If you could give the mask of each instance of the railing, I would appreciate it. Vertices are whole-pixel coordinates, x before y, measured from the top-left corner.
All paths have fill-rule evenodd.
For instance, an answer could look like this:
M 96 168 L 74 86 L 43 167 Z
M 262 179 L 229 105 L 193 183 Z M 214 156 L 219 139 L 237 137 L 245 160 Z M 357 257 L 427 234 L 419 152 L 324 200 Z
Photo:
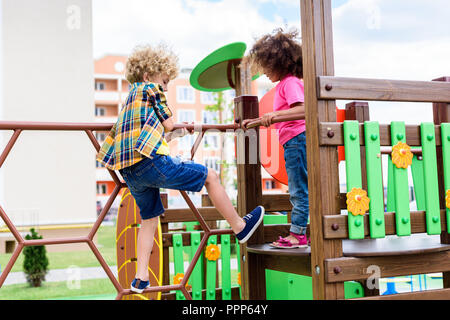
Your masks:
M 116 299 L 120 299 L 125 295 L 132 294 L 131 290 L 123 288 L 114 275 L 99 251 L 93 240 L 101 224 L 121 189 L 128 186 L 119 178 L 115 171 L 107 169 L 115 184 L 114 189 L 87 236 L 31 240 L 25 240 L 18 231 L 0 204 L 0 216 L 18 243 L 9 261 L 0 276 L 0 288 L 1 288 L 23 248 L 27 246 L 81 243 L 87 243 L 117 291 Z M 23 131 L 84 131 L 98 153 L 100 146 L 93 132 L 98 131 L 109 131 L 113 124 L 107 123 L 29 122 L 0 121 L 0 130 L 12 130 L 13 133 L 0 156 L 0 169 Z M 158 286 L 145 289 L 144 293 L 153 292 L 166 292 L 174 290 L 180 290 L 187 300 L 193 299 L 185 287 L 202 252 L 211 236 L 232 234 L 232 229 L 212 229 L 208 225 L 185 191 L 180 192 L 203 231 L 203 236 L 180 284 Z M 200 124 L 175 124 L 174 129 L 185 128 L 199 133 L 191 151 L 191 158 L 193 158 L 206 131 L 211 130 L 223 132 L 234 132 L 241 129 L 239 123 L 242 119 L 237 119 L 235 124 L 210 125 Z M 289 117 L 290 120 L 298 119 L 300 116 Z

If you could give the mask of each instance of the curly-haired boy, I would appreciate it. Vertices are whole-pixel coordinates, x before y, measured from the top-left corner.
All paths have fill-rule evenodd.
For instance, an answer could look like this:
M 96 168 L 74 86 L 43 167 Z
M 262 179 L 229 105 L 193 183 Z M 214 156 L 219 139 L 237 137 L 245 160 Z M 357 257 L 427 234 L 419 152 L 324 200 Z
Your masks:
M 214 205 L 227 221 L 241 243 L 246 242 L 263 220 L 264 208 L 259 206 L 242 218 L 236 212 L 215 171 L 192 161 L 183 161 L 169 156 L 169 148 L 167 142 L 174 137 L 186 134 L 186 130 L 180 133 L 173 130 L 172 112 L 167 105 L 165 94 L 169 82 L 178 75 L 178 57 L 164 45 L 155 47 L 149 46 L 136 47 L 128 59 L 126 66 L 126 77 L 131 85 L 130 91 L 118 118 L 97 155 L 97 160 L 112 170 L 119 170 L 139 208 L 142 220 L 137 242 L 137 270 L 135 278 L 131 284 L 131 291 L 142 293 L 149 285 L 148 263 L 158 222 L 158 218 L 164 211 L 160 196 L 160 188 L 174 189 L 197 192 L 205 186 Z

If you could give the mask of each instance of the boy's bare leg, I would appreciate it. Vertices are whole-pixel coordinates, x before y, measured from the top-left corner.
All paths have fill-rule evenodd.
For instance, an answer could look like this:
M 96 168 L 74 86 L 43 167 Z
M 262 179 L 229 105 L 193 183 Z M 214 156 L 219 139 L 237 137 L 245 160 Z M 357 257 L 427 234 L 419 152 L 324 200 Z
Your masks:
M 230 225 L 234 233 L 236 234 L 242 231 L 245 227 L 245 222 L 238 214 L 235 209 L 224 188 L 221 184 L 218 176 L 214 170 L 208 170 L 207 178 L 205 182 L 205 186 L 208 192 L 210 198 L 216 208 L 222 215 L 227 221 Z
M 142 220 L 140 229 L 138 234 L 137 245 L 137 267 L 136 278 L 140 279 L 144 281 L 148 281 L 149 279 L 148 265 L 154 241 L 155 231 L 156 233 L 158 222 L 158 217 Z

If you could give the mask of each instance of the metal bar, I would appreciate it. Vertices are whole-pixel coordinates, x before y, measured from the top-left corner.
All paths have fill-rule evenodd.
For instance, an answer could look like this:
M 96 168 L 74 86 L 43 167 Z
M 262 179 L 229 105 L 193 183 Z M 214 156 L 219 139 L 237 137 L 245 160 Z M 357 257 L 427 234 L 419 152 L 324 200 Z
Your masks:
M 46 239 L 28 240 L 24 240 L 23 244 L 25 245 L 23 246 L 29 246 L 50 245 L 62 244 L 79 243 L 86 242 L 90 241 L 90 239 L 86 237 L 75 237 L 71 238 L 56 238 Z
M 3 220 L 14 237 L 18 242 L 20 244 L 22 244 L 24 241 L 23 237 L 20 234 L 17 229 L 9 218 L 6 213 L 0 205 L 0 216 Z
M 195 154 L 201 142 L 205 132 L 203 131 L 201 132 L 199 132 L 199 134 L 193 146 L 192 145 L 191 154 L 191 160 L 193 160 Z
M 180 192 L 182 196 L 196 217 L 201 226 L 203 230 L 210 232 L 210 229 L 201 215 L 198 210 L 192 202 L 191 200 L 185 191 L 180 190 Z
M 92 240 L 87 241 L 87 242 L 93 253 L 106 273 L 108 277 L 118 292 L 123 292 L 123 289 L 118 281 L 110 269 L 108 265 L 104 259 L 103 258 L 101 253 L 100 253 L 95 245 Z
M 300 113 L 300 114 L 291 115 L 287 116 L 277 116 L 273 118 L 272 118 L 271 122 L 272 124 L 282 122 L 297 120 L 303 120 L 305 119 L 305 115 L 304 113 Z M 251 119 L 251 120 L 246 126 L 247 130 L 248 129 L 256 127 L 263 125 L 261 123 L 261 118 L 257 118 L 255 119 Z
M 103 208 L 100 214 L 92 228 L 88 236 L 88 237 L 92 241 L 94 236 L 101 224 L 101 223 L 112 205 L 119 192 L 121 188 L 121 187 L 116 185 L 116 186 L 113 191 L 107 202 Z
M 1 288 L 8 275 L 16 261 L 24 246 L 24 244 L 23 243 L 19 243 L 10 259 L 8 263 L 0 275 L 0 288 Z
M 11 150 L 18 138 L 22 130 L 18 129 L 15 129 L 13 134 L 5 148 L 0 157 L 0 169 L 9 154 Z
M 98 153 L 99 149 L 100 151 L 100 146 L 97 139 L 96 139 L 91 130 L 85 130 L 86 133 L 94 146 L 94 147 Z

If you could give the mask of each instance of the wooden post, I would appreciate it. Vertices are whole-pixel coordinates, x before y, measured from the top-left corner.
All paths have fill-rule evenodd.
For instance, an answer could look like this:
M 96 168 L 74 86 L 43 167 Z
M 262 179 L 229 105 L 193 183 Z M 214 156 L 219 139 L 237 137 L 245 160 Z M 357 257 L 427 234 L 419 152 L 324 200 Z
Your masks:
M 301 21 L 303 57 L 305 92 L 306 122 L 307 153 L 309 196 L 311 236 L 311 264 L 313 283 L 313 299 L 344 299 L 344 288 L 343 283 L 326 283 L 324 259 L 342 257 L 342 240 L 324 240 L 323 233 L 323 215 L 340 214 L 339 201 L 338 157 L 335 147 L 319 146 L 319 122 L 336 122 L 336 107 L 335 100 L 317 100 L 317 76 L 334 76 L 334 64 L 333 60 L 331 6 L 331 0 L 300 0 L 301 10 Z
M 445 198 L 445 194 L 443 165 L 442 146 L 438 146 L 436 147 L 438 170 L 438 177 L 440 204 L 441 209 L 446 209 Z M 434 124 L 438 125 L 442 123 L 446 123 L 450 122 L 450 104 L 442 103 L 433 103 L 433 114 Z M 450 272 L 443 272 L 443 288 L 450 288 Z M 441 234 L 441 243 L 450 244 L 450 236 L 447 230 L 443 230 Z M 450 77 L 443 77 L 432 80 L 435 81 L 450 82 Z M 448 220 L 447 223 L 450 223 Z
M 237 210 L 240 216 L 244 216 L 257 206 L 262 204 L 261 168 L 259 152 L 259 128 L 247 130 L 246 132 L 240 130 L 236 131 L 236 148 L 238 187 L 237 206 Z M 263 263 L 263 257 L 260 255 L 248 255 L 246 244 L 240 246 L 242 295 L 244 299 L 265 299 L 265 271 Z M 257 96 L 245 96 L 235 97 L 235 116 L 240 120 L 259 117 L 259 106 Z M 264 231 L 262 223 L 247 244 L 264 243 Z

